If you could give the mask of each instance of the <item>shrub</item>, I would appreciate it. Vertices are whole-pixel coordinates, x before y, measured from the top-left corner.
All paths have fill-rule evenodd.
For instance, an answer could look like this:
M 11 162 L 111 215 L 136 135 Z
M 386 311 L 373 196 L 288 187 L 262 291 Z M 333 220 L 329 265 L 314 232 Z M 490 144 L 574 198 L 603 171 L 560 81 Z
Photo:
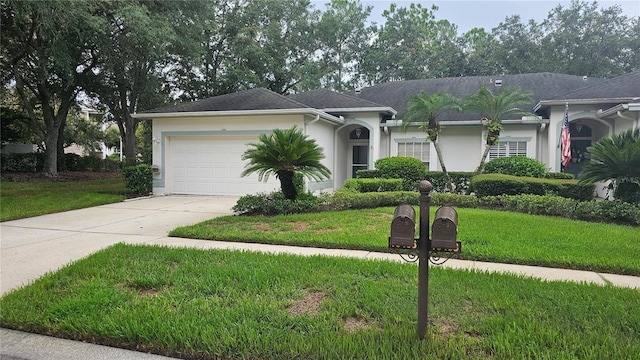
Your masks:
M 348 179 L 345 183 L 344 188 L 353 190 L 364 193 L 367 192 L 398 191 L 403 191 L 403 183 L 402 179 L 373 179 L 365 178 L 363 179 Z
M 453 184 L 455 193 L 460 194 L 465 194 L 469 189 L 471 179 L 474 173 L 470 172 L 448 172 L 449 175 Z M 433 186 L 433 191 L 439 193 L 443 193 L 447 192 L 446 185 L 446 181 L 443 172 L 437 171 L 428 171 L 424 179 L 430 181 Z
M 574 174 L 568 173 L 548 172 L 547 174 L 546 172 L 545 178 L 552 179 L 575 179 L 575 178 Z
M 403 189 L 407 191 L 417 190 L 418 182 L 424 179 L 426 175 L 426 169 L 424 164 L 418 159 L 410 157 L 388 157 L 376 161 L 375 166 L 380 173 L 380 177 L 391 179 L 403 179 Z
M 545 177 L 547 170 L 544 164 L 541 163 L 536 160 L 522 156 L 512 156 L 508 157 L 504 157 L 493 159 L 486 164 L 482 173 L 495 173 L 518 176 L 541 178 Z
M 611 222 L 615 223 L 636 226 L 640 225 L 640 206 L 616 201 L 580 201 L 553 195 L 538 195 L 524 194 L 522 195 L 508 195 L 490 196 L 479 198 L 478 207 L 518 212 L 532 214 L 550 216 L 555 216 L 587 221 Z
M 623 202 L 633 203 L 640 204 L 640 186 L 638 183 L 626 181 L 622 182 L 622 180 L 617 186 L 614 193 L 614 197 L 619 200 Z
M 414 191 L 377 192 L 362 193 L 349 189 L 341 189 L 333 194 L 331 201 L 332 207 L 336 210 L 355 209 L 372 208 L 388 206 L 396 206 L 402 204 L 418 205 L 419 201 L 419 193 Z
M 309 194 L 301 194 L 294 200 L 286 199 L 280 190 L 270 193 L 261 193 L 253 195 L 242 196 L 232 208 L 235 213 L 246 215 L 275 215 L 301 213 L 315 212 L 320 211 L 321 199 Z
M 140 195 L 146 195 L 152 192 L 153 188 L 153 175 L 152 166 L 145 164 L 138 165 L 124 167 L 122 171 L 126 188 L 129 193 Z
M 471 185 L 476 195 L 481 197 L 488 196 L 529 194 L 540 195 L 556 195 L 578 200 L 588 200 L 593 199 L 594 185 L 590 184 L 580 184 L 575 180 L 565 180 L 545 179 L 526 177 L 522 177 L 499 174 L 483 174 L 473 177 Z
M 356 171 L 356 178 L 379 178 L 381 177 L 380 172 L 379 170 L 371 169 L 362 169 Z
M 2 153 L 0 156 L 0 171 L 19 172 L 37 172 L 43 170 L 44 157 L 44 153 Z
M 431 204 L 434 206 L 454 206 L 468 208 L 474 208 L 478 207 L 480 203 L 479 198 L 473 195 L 468 195 L 445 193 L 431 193 Z

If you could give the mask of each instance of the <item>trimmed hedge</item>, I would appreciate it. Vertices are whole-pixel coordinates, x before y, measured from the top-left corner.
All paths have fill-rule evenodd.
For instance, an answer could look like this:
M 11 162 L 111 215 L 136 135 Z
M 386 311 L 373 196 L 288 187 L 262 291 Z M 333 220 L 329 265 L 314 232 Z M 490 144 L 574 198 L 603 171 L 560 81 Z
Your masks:
M 596 186 L 592 184 L 580 184 L 575 180 L 569 180 L 547 179 L 514 176 L 499 174 L 481 174 L 472 178 L 471 185 L 476 195 L 480 197 L 490 196 L 507 195 L 532 194 L 537 195 L 556 195 L 577 200 L 591 200 Z
M 517 176 L 541 178 L 545 177 L 547 170 L 544 164 L 541 163 L 536 160 L 522 156 L 510 156 L 508 157 L 502 157 L 491 160 L 486 164 L 483 170 L 483 173 L 496 173 Z
M 448 172 L 449 175 L 453 184 L 455 193 L 460 194 L 465 194 L 469 190 L 471 179 L 475 173 L 471 172 Z M 446 185 L 446 181 L 443 172 L 439 171 L 428 171 L 424 179 L 429 181 L 433 186 L 433 191 L 439 193 L 443 193 L 447 192 Z
M 344 188 L 353 190 L 364 193 L 369 192 L 403 191 L 403 183 L 402 179 L 374 179 L 364 178 L 362 179 L 348 179 L 345 183 Z
M 373 208 L 377 207 L 394 206 L 405 204 L 418 205 L 419 201 L 419 193 L 415 191 L 374 192 L 364 193 L 349 189 L 341 189 L 333 194 L 331 200 L 332 206 L 335 210 L 356 209 Z
M 529 194 L 489 196 L 480 198 L 474 195 L 465 195 L 438 193 L 431 193 L 431 206 L 440 206 L 444 205 L 465 208 L 480 208 L 518 212 L 537 215 L 553 216 L 586 221 L 614 223 L 635 226 L 640 226 L 640 206 L 616 201 L 580 201 L 563 197 L 550 195 L 533 195 Z M 406 204 L 419 205 L 419 192 L 388 192 L 360 193 L 356 191 L 343 189 L 333 194 L 331 201 L 331 208 L 336 210 L 373 208 Z
M 152 192 L 153 188 L 153 171 L 151 166 L 146 164 L 141 164 L 133 166 L 128 166 L 123 168 L 122 172 L 124 179 L 126 189 L 130 193 L 141 195 L 146 195 Z
M 307 194 L 300 194 L 296 200 L 286 199 L 281 191 L 275 191 L 271 193 L 260 193 L 253 195 L 248 195 L 242 196 L 232 208 L 235 213 L 245 215 L 273 215 L 316 212 L 320 211 L 321 199 Z
M 545 178 L 552 179 L 575 179 L 575 178 L 574 174 L 568 173 L 548 172 L 547 174 L 546 172 Z
M 381 178 L 392 179 L 403 179 L 403 190 L 410 191 L 417 190 L 419 181 L 423 180 L 425 178 L 427 171 L 424 164 L 418 159 L 410 157 L 390 157 L 377 160 L 374 167 L 379 171 Z
M 381 175 L 379 170 L 373 169 L 362 169 L 356 171 L 356 178 L 381 178 Z

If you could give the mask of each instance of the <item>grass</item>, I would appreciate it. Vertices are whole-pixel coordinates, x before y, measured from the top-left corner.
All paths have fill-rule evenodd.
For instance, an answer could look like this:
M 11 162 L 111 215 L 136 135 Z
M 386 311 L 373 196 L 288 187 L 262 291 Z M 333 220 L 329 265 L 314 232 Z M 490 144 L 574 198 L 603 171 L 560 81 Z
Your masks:
M 626 226 L 578 221 L 559 218 L 480 209 L 458 208 L 459 222 L 458 240 L 462 241 L 462 252 L 458 257 L 475 260 L 588 270 L 640 276 L 640 229 Z M 259 216 L 228 216 L 216 218 L 191 226 L 177 228 L 171 232 L 170 236 L 217 240 L 253 242 L 332 248 L 356 249 L 385 252 L 387 247 L 393 208 L 367 209 L 269 217 Z M 432 221 L 436 208 L 432 208 Z
M 5 221 L 89 207 L 117 202 L 124 200 L 126 191 L 123 179 L 119 178 L 68 182 L 0 182 L 0 221 Z
M 189 359 L 445 359 L 469 358 L 482 359 L 631 359 L 640 354 L 640 298 L 638 290 L 561 282 L 547 282 L 515 276 L 431 268 L 430 279 L 429 328 L 426 341 L 417 340 L 417 269 L 415 265 L 339 258 L 307 257 L 214 250 L 173 249 L 118 244 L 45 276 L 26 287 L 10 292 L 0 299 L 0 326 Z

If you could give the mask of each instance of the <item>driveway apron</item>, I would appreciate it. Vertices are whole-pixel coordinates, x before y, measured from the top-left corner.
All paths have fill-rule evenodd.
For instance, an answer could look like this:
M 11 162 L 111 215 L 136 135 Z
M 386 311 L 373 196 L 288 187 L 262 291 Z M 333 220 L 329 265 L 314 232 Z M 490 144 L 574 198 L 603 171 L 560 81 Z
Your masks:
M 154 244 L 157 240 L 167 237 L 168 232 L 175 227 L 194 224 L 215 217 L 232 213 L 231 208 L 238 199 L 234 197 L 200 196 L 161 196 L 136 199 L 100 206 L 0 223 L 0 296 L 13 289 L 28 284 L 42 275 L 117 243 L 138 244 Z

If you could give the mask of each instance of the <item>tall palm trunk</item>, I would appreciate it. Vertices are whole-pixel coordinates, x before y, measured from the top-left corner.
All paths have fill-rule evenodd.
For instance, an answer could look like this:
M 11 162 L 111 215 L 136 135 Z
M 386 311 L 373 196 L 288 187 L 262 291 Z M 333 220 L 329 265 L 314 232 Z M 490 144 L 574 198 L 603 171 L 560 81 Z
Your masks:
M 486 162 L 486 159 L 491 148 L 491 145 L 487 145 L 484 151 L 479 165 L 475 172 L 476 175 L 481 173 L 483 169 Z
M 433 143 L 435 148 L 439 163 L 442 169 L 443 174 L 445 178 L 447 188 L 452 194 L 454 191 L 452 181 L 450 175 L 449 175 L 444 162 L 440 146 L 438 141 L 434 141 Z

